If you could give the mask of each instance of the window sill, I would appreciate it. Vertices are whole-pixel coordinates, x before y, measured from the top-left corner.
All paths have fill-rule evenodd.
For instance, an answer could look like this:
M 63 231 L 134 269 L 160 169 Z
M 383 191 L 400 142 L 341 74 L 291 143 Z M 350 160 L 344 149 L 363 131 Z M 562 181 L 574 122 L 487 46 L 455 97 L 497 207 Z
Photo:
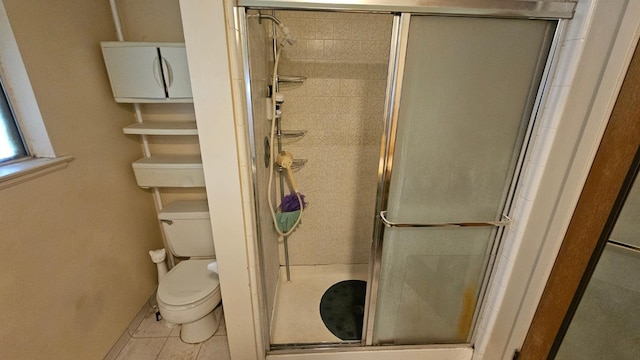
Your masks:
M 61 156 L 54 158 L 35 158 L 2 166 L 0 166 L 0 190 L 4 189 L 17 184 L 66 168 L 69 162 L 73 161 L 73 156 Z

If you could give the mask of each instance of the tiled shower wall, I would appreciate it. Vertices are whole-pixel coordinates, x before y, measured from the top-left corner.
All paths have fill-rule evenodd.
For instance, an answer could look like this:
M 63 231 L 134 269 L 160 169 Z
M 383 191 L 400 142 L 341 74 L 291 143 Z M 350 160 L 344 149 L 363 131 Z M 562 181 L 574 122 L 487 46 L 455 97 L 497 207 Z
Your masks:
M 286 98 L 282 109 L 282 126 L 284 130 L 307 130 L 306 136 L 297 140 L 283 140 L 284 149 L 292 152 L 295 158 L 308 159 L 306 165 L 295 174 L 300 191 L 305 195 L 309 205 L 304 214 L 301 227 L 289 237 L 289 254 L 292 265 L 367 263 L 369 259 L 375 213 L 378 166 L 383 125 L 384 100 L 393 16 L 385 14 L 354 14 L 319 12 L 277 11 L 276 15 L 291 31 L 298 43 L 294 46 L 286 46 L 282 52 L 278 74 L 283 75 L 300 75 L 308 78 L 303 85 L 292 87 L 282 86 L 281 91 Z

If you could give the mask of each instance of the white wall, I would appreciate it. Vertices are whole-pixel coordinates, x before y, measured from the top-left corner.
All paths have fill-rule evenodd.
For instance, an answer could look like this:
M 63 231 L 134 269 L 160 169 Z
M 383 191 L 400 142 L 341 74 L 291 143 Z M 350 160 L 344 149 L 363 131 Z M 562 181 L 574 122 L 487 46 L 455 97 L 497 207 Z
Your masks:
M 263 352 L 259 332 L 258 300 L 254 244 L 253 203 L 250 187 L 250 167 L 246 137 L 247 132 L 246 115 L 241 111 L 244 107 L 244 98 L 241 92 L 243 79 L 235 56 L 224 50 L 228 48 L 227 38 L 231 41 L 236 38 L 237 30 L 225 21 L 233 18 L 227 3 L 202 0 L 181 0 L 180 4 L 193 93 L 196 118 L 198 125 L 209 205 L 219 269 L 221 292 L 224 306 L 230 352 L 233 359 L 255 359 Z M 237 108 L 233 108 L 235 99 Z

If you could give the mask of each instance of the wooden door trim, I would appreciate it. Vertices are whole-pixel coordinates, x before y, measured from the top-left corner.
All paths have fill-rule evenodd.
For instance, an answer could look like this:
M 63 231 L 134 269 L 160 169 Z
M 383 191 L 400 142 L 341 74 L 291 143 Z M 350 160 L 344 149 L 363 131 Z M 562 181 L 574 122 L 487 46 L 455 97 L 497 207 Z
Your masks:
M 519 355 L 518 359 L 538 360 L 552 357 L 557 349 L 556 340 L 566 328 L 565 319 L 579 293 L 580 285 L 593 257 L 597 252 L 599 242 L 618 199 L 640 144 L 640 47 L 636 47 L 635 52 L 603 137 L 555 263 Z

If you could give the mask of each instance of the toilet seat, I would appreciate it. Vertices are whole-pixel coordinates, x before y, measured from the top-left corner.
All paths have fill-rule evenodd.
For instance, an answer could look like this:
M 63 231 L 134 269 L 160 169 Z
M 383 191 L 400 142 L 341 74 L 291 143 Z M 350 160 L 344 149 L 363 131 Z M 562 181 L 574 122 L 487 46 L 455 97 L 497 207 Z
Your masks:
M 218 274 L 212 272 L 207 269 L 207 265 L 213 260 L 186 260 L 179 263 L 164 276 L 158 287 L 157 294 L 157 299 L 165 305 L 179 307 L 189 307 L 196 306 L 200 303 L 205 302 L 217 292 L 219 298 L 219 281 Z

